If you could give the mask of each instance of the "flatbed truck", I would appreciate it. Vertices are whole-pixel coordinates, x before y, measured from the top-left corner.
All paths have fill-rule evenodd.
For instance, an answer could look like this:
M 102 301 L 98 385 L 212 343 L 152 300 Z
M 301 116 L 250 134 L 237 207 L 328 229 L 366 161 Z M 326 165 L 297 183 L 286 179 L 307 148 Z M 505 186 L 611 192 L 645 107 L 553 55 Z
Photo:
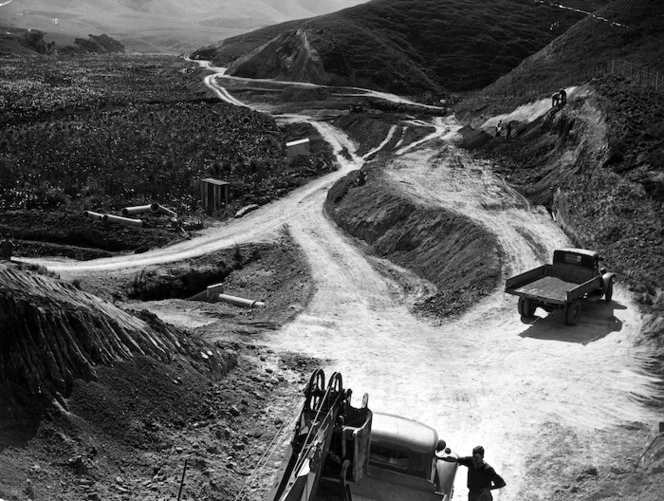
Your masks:
M 548 312 L 558 309 L 564 309 L 564 320 L 567 325 L 577 325 L 581 309 L 581 300 L 597 301 L 603 297 L 607 301 L 611 301 L 613 293 L 613 284 L 615 280 L 615 274 L 600 266 L 600 258 L 597 252 L 578 248 L 554 250 L 552 264 L 546 264 L 512 277 L 506 281 L 505 292 L 518 296 L 518 313 L 525 318 L 535 317 L 536 308 L 540 307 Z

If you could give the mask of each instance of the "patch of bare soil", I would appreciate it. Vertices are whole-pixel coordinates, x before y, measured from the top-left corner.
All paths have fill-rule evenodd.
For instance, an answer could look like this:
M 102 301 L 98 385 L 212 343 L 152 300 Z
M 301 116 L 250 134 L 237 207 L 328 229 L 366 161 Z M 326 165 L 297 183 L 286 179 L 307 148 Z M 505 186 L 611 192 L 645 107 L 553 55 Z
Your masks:
M 382 176 L 381 165 L 375 163 L 362 169 L 362 174 L 352 173 L 341 180 L 329 191 L 325 206 L 327 213 L 345 231 L 367 243 L 369 253 L 387 259 L 429 281 L 436 287 L 435 293 L 416 302 L 416 309 L 431 316 L 442 317 L 457 314 L 476 304 L 479 300 L 494 291 L 497 286 L 501 270 L 497 241 L 483 229 L 468 219 L 444 210 L 436 210 L 421 206 L 396 191 Z
M 239 351 L 237 367 L 220 380 L 215 381 L 179 364 L 165 364 L 144 356 L 98 368 L 97 382 L 76 381 L 71 396 L 67 399 L 69 413 L 53 408 L 28 420 L 32 429 L 18 438 L 11 433 L 3 433 L 0 454 L 3 474 L 0 483 L 0 498 L 11 500 L 132 499 L 176 499 L 184 474 L 183 500 L 226 500 L 236 497 L 283 424 L 289 421 L 300 402 L 299 389 L 316 363 L 296 356 L 279 358 L 274 353 L 251 346 L 234 346 Z M 247 494 L 260 486 L 252 486 Z

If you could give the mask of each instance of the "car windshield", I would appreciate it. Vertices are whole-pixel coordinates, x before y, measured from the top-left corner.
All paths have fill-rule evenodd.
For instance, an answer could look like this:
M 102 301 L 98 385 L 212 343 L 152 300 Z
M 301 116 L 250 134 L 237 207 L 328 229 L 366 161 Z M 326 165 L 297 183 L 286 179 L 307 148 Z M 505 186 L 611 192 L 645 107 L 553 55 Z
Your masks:
M 421 454 L 411 451 L 404 451 L 378 445 L 371 443 L 369 463 L 375 466 L 423 478 L 429 478 L 431 464 L 426 465 L 427 459 Z

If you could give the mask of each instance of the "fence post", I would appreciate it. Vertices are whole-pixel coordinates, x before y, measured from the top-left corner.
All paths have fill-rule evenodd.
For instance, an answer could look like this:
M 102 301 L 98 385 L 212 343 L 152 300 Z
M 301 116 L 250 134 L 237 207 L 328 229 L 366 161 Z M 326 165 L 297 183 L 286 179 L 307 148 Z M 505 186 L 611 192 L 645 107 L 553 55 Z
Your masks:
M 649 87 L 650 87 L 650 68 L 648 65 L 646 68 L 646 86 Z

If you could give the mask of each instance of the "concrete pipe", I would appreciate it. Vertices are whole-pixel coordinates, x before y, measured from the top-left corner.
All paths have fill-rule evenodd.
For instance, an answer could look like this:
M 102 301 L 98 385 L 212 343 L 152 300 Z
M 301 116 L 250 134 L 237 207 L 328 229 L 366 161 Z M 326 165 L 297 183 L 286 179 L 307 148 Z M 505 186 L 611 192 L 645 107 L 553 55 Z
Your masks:
M 102 221 L 114 224 L 119 224 L 124 226 L 139 227 L 143 227 L 143 221 L 139 219 L 132 219 L 114 215 L 104 214 Z
M 91 211 L 84 211 L 83 215 L 88 218 L 95 220 L 99 220 L 99 221 L 103 220 L 104 215 L 103 214 Z
M 150 205 L 150 209 L 152 213 L 158 213 L 166 215 L 173 218 L 177 217 L 177 213 L 160 205 L 160 204 L 155 202 Z
M 264 302 L 241 298 L 224 294 L 220 294 L 216 297 L 218 301 L 224 302 L 238 306 L 248 308 L 260 308 L 265 306 Z
M 132 215 L 139 214 L 151 211 L 151 204 L 147 204 L 147 205 L 128 207 L 123 208 L 121 212 L 123 216 L 128 216 Z

